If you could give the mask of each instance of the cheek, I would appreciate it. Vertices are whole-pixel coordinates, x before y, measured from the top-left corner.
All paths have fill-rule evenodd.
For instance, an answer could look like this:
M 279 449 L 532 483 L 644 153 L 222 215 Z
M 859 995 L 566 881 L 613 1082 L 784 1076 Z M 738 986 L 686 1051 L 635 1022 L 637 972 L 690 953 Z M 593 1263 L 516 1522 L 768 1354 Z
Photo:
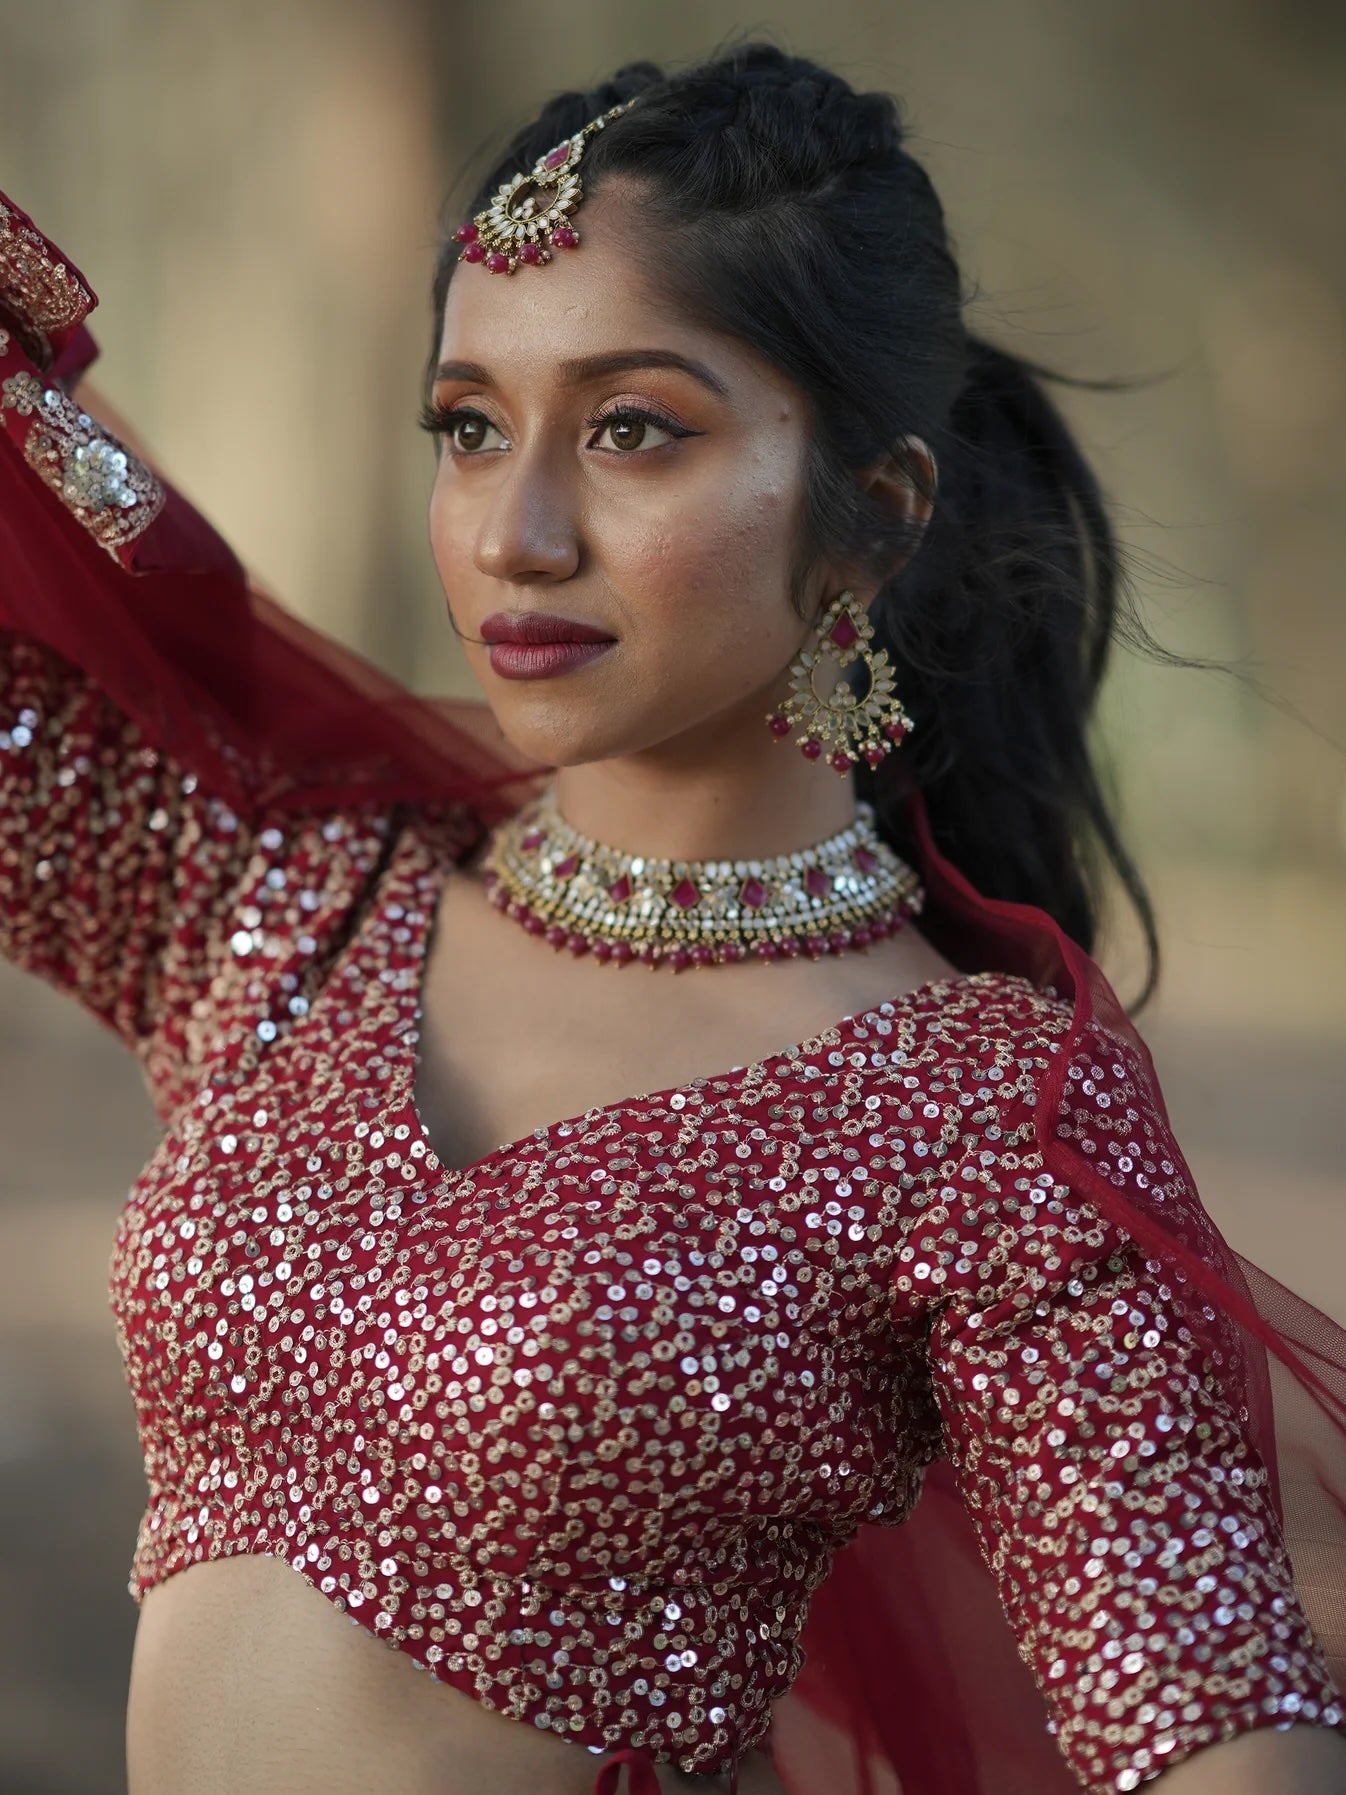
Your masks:
M 649 535 L 632 590 L 640 595 L 637 613 L 639 627 L 660 636 L 676 631 L 688 653 L 701 660 L 705 654 L 756 642 L 770 655 L 798 629 L 787 598 L 793 492 L 787 482 L 759 480 L 714 485 Z
M 430 543 L 436 566 L 447 588 L 452 591 L 449 581 L 450 576 L 460 576 L 470 558 L 469 521 L 462 505 L 461 491 L 456 489 L 444 471 L 437 473 L 430 495 L 428 516 Z

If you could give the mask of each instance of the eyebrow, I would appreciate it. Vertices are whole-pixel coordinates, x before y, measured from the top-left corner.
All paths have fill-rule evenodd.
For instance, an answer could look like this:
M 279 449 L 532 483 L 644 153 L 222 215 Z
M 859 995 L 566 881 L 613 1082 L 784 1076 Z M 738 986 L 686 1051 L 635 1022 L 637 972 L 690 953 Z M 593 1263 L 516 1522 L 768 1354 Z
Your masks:
M 729 390 L 724 381 L 703 363 L 674 351 L 650 348 L 617 351 L 563 361 L 557 366 L 561 379 L 567 384 L 575 384 L 609 375 L 649 368 L 670 368 L 686 372 L 720 397 L 728 397 Z M 449 360 L 440 363 L 435 374 L 435 381 L 459 380 L 485 385 L 493 384 L 491 375 L 483 365 L 467 361 Z

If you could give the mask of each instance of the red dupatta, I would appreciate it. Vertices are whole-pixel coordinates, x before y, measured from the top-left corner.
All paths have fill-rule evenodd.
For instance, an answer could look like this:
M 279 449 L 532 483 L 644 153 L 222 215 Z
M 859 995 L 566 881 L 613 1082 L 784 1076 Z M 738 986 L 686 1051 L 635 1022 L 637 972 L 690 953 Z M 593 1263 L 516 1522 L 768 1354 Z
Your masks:
M 418 699 L 350 652 L 292 618 L 256 589 L 226 545 L 182 497 L 133 460 L 118 465 L 115 445 L 67 396 L 96 352 L 84 322 L 96 302 L 89 285 L 23 214 L 0 194 L 0 420 L 11 447 L 0 452 L 0 627 L 34 635 L 82 668 L 151 740 L 236 808 L 469 801 L 486 826 L 514 809 L 536 771 L 513 764 L 484 707 Z M 805 1667 L 772 1716 L 776 1770 L 794 1795 L 1063 1795 L 1074 1785 L 1046 1727 L 1046 1707 L 1019 1652 L 946 1461 L 931 1467 L 914 1516 L 900 1527 L 863 1526 L 816 1594 L 803 1640 Z M 1138 1181 L 1097 1160 L 1061 1124 L 1064 1079 L 1086 1032 L 1101 1026 L 1130 1057 L 1163 1126 L 1168 1125 L 1149 1053 L 1099 966 L 1041 909 L 983 897 L 938 850 L 919 790 L 906 800 L 926 897 L 921 928 L 958 968 L 1015 971 L 1073 1003 L 1072 1027 L 1042 1084 L 1035 1113 L 1036 1145 L 1046 1172 L 1127 1232 L 1228 1329 L 1228 1377 L 1269 1473 L 1302 1601 L 1342 1680 L 1346 1657 L 1346 1331 L 1227 1246 L 1200 1204 L 1163 1212 Z M 1283 1368 L 1273 1409 L 1270 1364 Z

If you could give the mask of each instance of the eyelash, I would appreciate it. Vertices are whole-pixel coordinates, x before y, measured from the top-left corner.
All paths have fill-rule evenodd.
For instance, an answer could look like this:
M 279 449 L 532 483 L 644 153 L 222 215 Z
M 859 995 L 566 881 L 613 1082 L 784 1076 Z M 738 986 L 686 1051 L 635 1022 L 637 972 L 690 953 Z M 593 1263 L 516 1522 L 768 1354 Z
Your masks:
M 445 437 L 448 441 L 448 453 L 462 459 L 478 458 L 483 452 L 457 449 L 453 445 L 452 433 L 457 421 L 468 418 L 478 418 L 492 428 L 498 428 L 480 411 L 471 407 L 449 407 L 428 403 L 422 407 L 419 419 L 420 427 L 436 437 Z M 675 423 L 669 418 L 643 407 L 622 406 L 586 419 L 586 429 L 597 429 L 619 422 L 641 422 L 665 431 L 675 438 L 684 438 L 698 433 Z M 618 451 L 628 459 L 654 450 Z M 660 448 L 671 445 L 656 445 Z

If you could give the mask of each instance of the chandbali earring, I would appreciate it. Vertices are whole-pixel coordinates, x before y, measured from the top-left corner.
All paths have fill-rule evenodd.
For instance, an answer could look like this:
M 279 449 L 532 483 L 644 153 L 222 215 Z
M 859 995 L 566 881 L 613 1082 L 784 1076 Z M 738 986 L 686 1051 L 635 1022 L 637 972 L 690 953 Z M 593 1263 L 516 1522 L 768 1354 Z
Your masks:
M 828 750 L 828 764 L 843 775 L 861 758 L 873 768 L 914 728 L 913 722 L 893 692 L 894 676 L 887 651 L 870 647 L 875 633 L 866 613 L 849 591 L 842 591 L 822 615 L 812 647 L 801 650 L 791 666 L 791 690 L 779 710 L 766 717 L 770 732 L 781 741 L 797 728 L 803 732 L 795 738 L 806 759 L 816 760 Z M 869 682 L 867 691 L 859 694 L 845 679 L 838 679 L 824 695 L 817 690 L 817 673 L 830 662 L 842 670 L 859 658 L 863 661 Z

